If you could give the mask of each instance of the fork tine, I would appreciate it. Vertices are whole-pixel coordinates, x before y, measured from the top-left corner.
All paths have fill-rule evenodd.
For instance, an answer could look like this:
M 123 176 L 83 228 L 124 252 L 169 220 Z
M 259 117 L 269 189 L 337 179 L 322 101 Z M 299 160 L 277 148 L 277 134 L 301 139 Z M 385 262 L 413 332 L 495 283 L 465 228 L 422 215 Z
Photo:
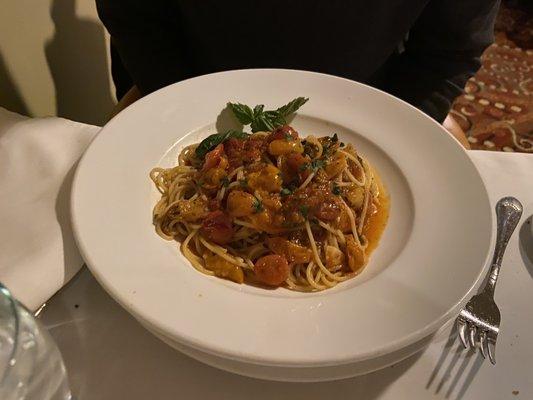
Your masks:
M 485 358 L 486 358 L 488 350 L 487 335 L 486 331 L 481 331 L 480 335 L 479 333 L 480 347 L 481 353 L 484 359 Z
M 476 351 L 476 344 L 475 339 L 476 331 L 476 327 L 474 324 L 470 323 L 468 325 L 469 335 L 468 337 L 470 345 L 473 351 Z
M 460 339 L 465 349 L 469 348 L 468 347 L 468 345 L 466 335 L 466 331 L 467 327 L 465 322 L 462 318 L 458 318 L 457 320 L 458 326 L 458 331 Z
M 488 338 L 487 343 L 488 353 L 490 361 L 494 366 L 496 364 L 495 355 L 495 348 L 496 344 L 495 340 Z

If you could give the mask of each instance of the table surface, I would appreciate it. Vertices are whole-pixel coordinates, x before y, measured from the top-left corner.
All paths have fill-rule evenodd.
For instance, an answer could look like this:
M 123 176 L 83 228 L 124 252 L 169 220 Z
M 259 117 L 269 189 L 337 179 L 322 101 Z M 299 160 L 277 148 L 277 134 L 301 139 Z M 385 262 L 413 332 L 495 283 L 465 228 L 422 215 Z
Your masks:
M 446 329 L 426 350 L 396 365 L 368 375 L 334 382 L 304 384 L 269 382 L 234 375 L 202 364 L 170 348 L 146 330 L 132 317 L 108 296 L 86 268 L 51 300 L 41 318 L 56 340 L 64 357 L 74 395 L 80 400 L 105 399 L 153 399 L 188 398 L 209 399 L 230 398 L 236 400 L 253 398 L 257 400 L 278 398 L 297 399 L 343 399 L 347 398 L 372 399 L 529 399 L 533 398 L 533 355 L 531 305 L 533 301 L 533 266 L 525 249 L 519 242 L 519 237 L 527 239 L 529 226 L 526 221 L 521 228 L 521 235 L 514 234 L 496 292 L 496 299 L 502 312 L 502 326 L 497 348 L 497 365 L 493 366 L 479 355 L 465 351 L 450 329 Z
M 178 398 L 211 399 L 230 398 L 234 400 L 293 399 L 373 399 L 389 400 L 408 399 L 474 399 L 478 400 L 533 399 L 533 319 L 531 310 L 533 302 L 533 238 L 530 233 L 533 210 L 533 185 L 529 185 L 533 162 L 533 158 L 528 158 L 526 167 L 522 166 L 522 180 L 513 182 L 513 175 L 499 167 L 489 174 L 482 173 L 493 205 L 503 195 L 515 193 L 524 204 L 524 215 L 508 246 L 495 296 L 502 315 L 501 328 L 496 351 L 497 366 L 493 366 L 478 354 L 464 350 L 451 327 L 445 330 L 423 351 L 391 367 L 363 376 L 334 382 L 316 383 L 290 383 L 270 382 L 238 376 L 201 364 L 169 347 L 146 330 L 131 316 L 109 297 L 85 268 L 66 286 L 50 300 L 40 317 L 57 342 L 65 360 L 73 393 L 77 400 L 115 399 L 152 400 Z M 486 159 L 476 156 L 487 169 L 504 155 Z

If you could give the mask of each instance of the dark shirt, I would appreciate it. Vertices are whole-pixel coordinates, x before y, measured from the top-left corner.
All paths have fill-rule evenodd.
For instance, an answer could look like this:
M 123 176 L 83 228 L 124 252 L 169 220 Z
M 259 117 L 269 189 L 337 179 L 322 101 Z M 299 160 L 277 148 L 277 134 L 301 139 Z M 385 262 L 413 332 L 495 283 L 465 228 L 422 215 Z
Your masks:
M 406 100 L 439 121 L 444 119 L 454 98 L 460 93 L 466 81 L 480 66 L 479 56 L 493 40 L 493 27 L 499 0 L 306 0 L 262 1 L 240 0 L 97 0 L 99 15 L 109 32 L 127 72 L 143 95 L 172 83 L 191 77 L 222 70 L 262 67 L 300 69 L 327 73 L 370 84 Z

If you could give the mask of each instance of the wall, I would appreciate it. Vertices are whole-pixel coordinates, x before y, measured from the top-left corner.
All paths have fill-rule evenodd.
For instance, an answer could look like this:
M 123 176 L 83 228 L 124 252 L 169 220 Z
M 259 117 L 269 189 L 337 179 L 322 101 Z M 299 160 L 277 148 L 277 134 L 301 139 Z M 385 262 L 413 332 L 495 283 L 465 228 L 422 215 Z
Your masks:
M 0 106 L 26 115 L 39 116 L 57 115 L 79 121 L 103 125 L 115 102 L 114 89 L 110 77 L 109 38 L 97 15 L 94 0 L 2 0 L 0 16 Z

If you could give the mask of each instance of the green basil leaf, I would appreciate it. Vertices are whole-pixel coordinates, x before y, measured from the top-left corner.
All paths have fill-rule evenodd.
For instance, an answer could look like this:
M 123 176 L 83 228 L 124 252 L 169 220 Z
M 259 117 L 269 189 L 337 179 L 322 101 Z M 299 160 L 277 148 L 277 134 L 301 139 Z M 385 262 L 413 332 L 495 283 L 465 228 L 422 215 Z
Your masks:
M 300 107 L 306 103 L 309 99 L 304 97 L 298 97 L 287 104 L 277 109 L 276 111 L 278 111 L 280 115 L 284 118 L 297 111 Z
M 249 106 L 239 103 L 228 103 L 228 105 L 241 124 L 245 125 L 250 124 L 252 132 L 263 131 L 271 131 L 287 123 L 286 117 L 295 112 L 304 104 L 308 101 L 308 98 L 298 97 L 287 104 L 275 110 L 268 111 L 264 111 L 264 105 L 256 105 L 252 110 Z
M 275 127 L 272 123 L 272 122 L 265 113 L 261 113 L 251 124 L 251 128 L 252 132 L 265 131 L 271 131 L 275 129 Z
M 253 110 L 253 115 L 254 119 L 258 117 L 259 117 L 259 115 L 263 113 L 264 105 L 256 105 Z
M 246 125 L 250 124 L 255 118 L 254 113 L 250 107 L 246 105 L 239 103 L 233 103 L 229 102 L 228 105 L 234 114 L 241 124 Z
M 286 120 L 282 114 L 277 111 L 266 111 L 264 114 L 274 128 L 276 128 L 284 125 L 287 123 Z
M 206 154 L 218 145 L 222 143 L 230 138 L 244 139 L 249 135 L 240 131 L 230 130 L 226 132 L 214 134 L 209 136 L 200 143 L 196 149 L 195 152 L 198 157 L 201 158 L 205 157 Z

